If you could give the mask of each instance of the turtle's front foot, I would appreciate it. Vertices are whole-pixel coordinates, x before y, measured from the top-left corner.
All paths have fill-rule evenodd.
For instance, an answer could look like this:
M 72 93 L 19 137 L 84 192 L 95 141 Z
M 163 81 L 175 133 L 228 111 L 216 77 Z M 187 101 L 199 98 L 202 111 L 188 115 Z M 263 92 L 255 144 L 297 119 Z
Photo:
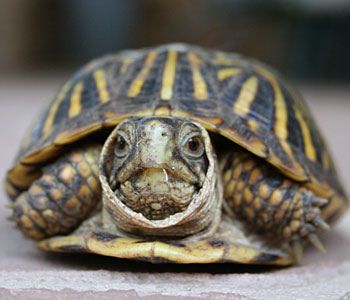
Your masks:
M 98 160 L 101 146 L 97 145 L 93 145 L 74 150 L 68 153 L 51 164 L 43 168 L 43 174 L 40 178 L 33 182 L 29 189 L 21 193 L 15 200 L 12 206 L 13 210 L 12 220 L 15 221 L 19 229 L 27 236 L 36 240 L 40 240 L 55 235 L 68 233 L 78 226 L 80 223 L 92 210 L 101 197 L 101 193 L 100 184 L 98 178 Z
M 298 263 L 301 259 L 304 242 L 310 241 L 319 251 L 325 251 L 317 235 L 318 229 L 329 229 L 328 224 L 321 218 L 321 209 L 328 203 L 327 199 L 319 198 L 301 184 L 291 180 L 277 172 L 275 168 L 245 152 L 238 152 L 227 157 L 223 165 L 223 175 L 224 197 L 235 215 L 245 222 L 254 231 L 265 234 L 269 240 L 273 241 L 277 240 L 290 244 L 294 258 Z
M 329 230 L 330 226 L 321 218 L 321 207 L 327 204 L 328 200 L 316 196 L 311 192 L 302 188 L 300 188 L 296 193 L 292 201 L 293 201 L 292 205 L 293 209 L 290 214 L 290 216 L 285 223 L 281 222 L 281 233 L 285 240 L 289 241 L 292 252 L 297 262 L 300 262 L 303 254 L 303 243 L 308 240 L 317 249 L 322 252 L 326 252 L 317 234 L 318 229 Z

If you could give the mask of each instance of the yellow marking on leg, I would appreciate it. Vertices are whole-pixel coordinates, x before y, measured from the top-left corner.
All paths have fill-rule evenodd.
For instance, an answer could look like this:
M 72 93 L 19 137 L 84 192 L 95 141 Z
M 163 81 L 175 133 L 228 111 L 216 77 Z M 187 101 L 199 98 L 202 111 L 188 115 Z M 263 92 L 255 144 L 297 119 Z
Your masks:
M 242 193 L 238 193 L 240 194 L 237 194 L 234 196 L 233 203 L 235 207 L 239 207 L 242 201 Z M 231 203 L 230 203 L 231 205 L 233 204 Z
M 228 78 L 233 77 L 241 73 L 242 71 L 242 69 L 240 68 L 226 68 L 219 70 L 217 73 L 217 78 L 221 81 L 222 81 Z
M 284 194 L 283 194 L 281 190 L 277 189 L 271 194 L 269 201 L 274 205 L 278 205 L 283 199 Z
M 178 55 L 176 51 L 170 50 L 168 53 L 167 60 L 165 64 L 163 75 L 161 93 L 161 99 L 164 100 L 169 100 L 172 98 L 173 92 L 173 87 L 175 79 L 176 73 L 177 55 Z
M 52 104 L 45 122 L 43 127 L 42 134 L 45 136 L 51 131 L 54 121 L 60 105 L 64 99 L 67 93 L 71 86 L 71 82 L 67 82 L 62 88 L 58 94 L 57 98 L 54 100 Z
M 234 112 L 242 116 L 247 116 L 250 110 L 250 108 L 255 98 L 258 88 L 258 86 L 259 82 L 257 77 L 253 76 L 250 76 L 244 83 L 241 88 L 238 98 L 235 103 L 233 107 L 233 112 Z
M 190 51 L 187 55 L 189 61 L 192 69 L 193 77 L 194 93 L 194 97 L 198 100 L 204 100 L 208 98 L 208 94 L 207 87 L 206 83 L 201 73 L 201 72 L 200 68 L 203 63 L 203 62 L 198 56 L 191 52 Z
M 261 208 L 262 201 L 261 200 L 259 197 L 256 197 L 253 202 L 253 207 L 254 205 L 255 210 L 260 210 Z
M 150 71 L 151 70 L 157 56 L 157 52 L 155 51 L 151 51 L 147 56 L 143 67 L 139 73 L 130 86 L 128 92 L 127 96 L 130 97 L 136 97 L 141 91 L 143 85 Z
M 63 198 L 64 194 L 64 193 L 61 189 L 57 188 L 51 188 L 49 192 L 50 196 L 51 199 L 57 202 L 61 200 Z
M 271 191 L 268 185 L 263 183 L 263 184 L 259 186 L 258 191 L 258 193 L 259 197 L 266 200 L 267 199 L 270 197 Z
M 233 192 L 236 184 L 236 181 L 232 180 L 227 184 L 227 185 L 225 189 L 226 193 L 228 196 L 232 195 Z
M 244 201 L 249 204 L 253 201 L 254 197 L 254 196 L 249 187 L 246 187 L 243 192 Z
M 312 161 L 316 161 L 316 151 L 312 141 L 312 139 L 310 131 L 306 123 L 304 118 L 301 113 L 298 109 L 295 109 L 295 115 L 298 122 L 300 126 L 303 138 L 304 145 L 305 149 L 305 153 L 308 158 Z
M 224 174 L 223 178 L 223 182 L 226 183 L 230 181 L 232 174 L 232 170 L 227 170 Z
M 100 102 L 103 103 L 108 102 L 110 99 L 110 95 L 107 89 L 107 86 L 106 75 L 103 69 L 97 69 L 93 74 L 94 80 L 95 78 L 96 86 L 98 91 L 99 97 Z
M 81 97 L 83 89 L 83 83 L 81 80 L 74 88 L 72 93 L 70 101 L 70 105 L 68 114 L 70 118 L 74 117 L 80 113 L 81 109 Z
M 60 180 L 61 180 L 67 184 L 67 185 L 72 184 L 72 183 L 74 179 L 74 175 L 75 177 L 76 172 L 72 166 L 70 165 L 66 165 L 60 172 L 59 176 Z
M 254 184 L 263 176 L 260 169 L 259 168 L 255 168 L 251 173 L 249 179 L 249 184 L 253 185 Z
M 71 212 L 76 210 L 80 208 L 81 204 L 77 199 L 76 197 L 72 196 L 71 198 L 67 200 L 64 204 L 64 209 L 68 211 L 72 211 Z
M 291 231 L 293 232 L 297 232 L 300 228 L 302 226 L 299 220 L 293 220 L 292 222 L 291 220 L 290 227 Z

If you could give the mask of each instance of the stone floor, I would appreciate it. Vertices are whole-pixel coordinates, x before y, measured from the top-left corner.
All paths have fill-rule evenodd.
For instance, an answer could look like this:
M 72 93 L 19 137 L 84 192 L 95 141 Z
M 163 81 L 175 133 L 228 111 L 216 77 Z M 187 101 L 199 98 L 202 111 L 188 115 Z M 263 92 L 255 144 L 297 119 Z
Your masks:
M 10 212 L 1 207 L 0 212 L 0 299 L 44 299 L 48 298 L 71 299 L 89 298 L 94 299 L 176 299 L 184 297 L 191 299 L 201 297 L 205 299 L 350 299 L 350 213 L 343 219 L 332 232 L 323 235 L 322 240 L 327 250 L 326 254 L 318 253 L 314 248 L 307 249 L 302 265 L 283 269 L 271 269 L 233 265 L 187 266 L 155 265 L 131 262 L 89 255 L 66 255 L 48 254 L 40 252 L 31 241 L 24 239 L 19 232 L 15 231 L 5 219 Z M 38 111 L 39 106 L 49 98 L 55 90 L 60 80 L 46 76 L 20 79 L 0 78 L 0 173 L 2 177 L 10 165 L 19 141 L 30 121 Z M 349 191 L 350 175 L 350 140 L 349 136 L 350 124 L 350 88 L 303 87 L 302 90 L 331 148 L 347 191 Z M 7 200 L 1 186 L 0 191 L 0 203 L 3 207 Z

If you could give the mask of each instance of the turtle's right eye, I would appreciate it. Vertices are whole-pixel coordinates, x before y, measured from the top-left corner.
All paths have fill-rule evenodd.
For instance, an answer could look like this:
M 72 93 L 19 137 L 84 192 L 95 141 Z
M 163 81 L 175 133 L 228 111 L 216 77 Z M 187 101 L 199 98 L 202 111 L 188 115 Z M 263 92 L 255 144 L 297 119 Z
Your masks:
M 123 136 L 119 134 L 118 136 L 117 134 L 115 149 L 115 155 L 120 158 L 124 157 L 127 154 L 129 150 L 129 145 Z

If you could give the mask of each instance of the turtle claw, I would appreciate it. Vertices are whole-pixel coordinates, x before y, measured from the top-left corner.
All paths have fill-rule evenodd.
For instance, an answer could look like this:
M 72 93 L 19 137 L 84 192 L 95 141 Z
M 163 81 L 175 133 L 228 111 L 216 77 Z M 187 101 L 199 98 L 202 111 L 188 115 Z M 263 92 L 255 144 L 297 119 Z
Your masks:
M 316 234 L 310 234 L 309 236 L 308 234 L 308 239 L 313 245 L 317 250 L 323 253 L 327 252 L 326 251 L 322 243 Z
M 321 206 L 326 205 L 329 201 L 327 199 L 319 197 L 313 195 L 311 199 L 312 204 L 313 204 L 320 207 Z
M 298 240 L 296 240 L 291 242 L 291 246 L 293 255 L 296 262 L 298 265 L 301 261 L 303 256 L 303 247 L 300 241 Z
M 331 229 L 329 224 L 326 222 L 320 217 L 316 218 L 314 222 L 316 226 L 326 231 L 329 231 Z
M 314 205 L 319 207 L 327 204 L 328 202 L 328 200 L 327 199 L 315 196 L 313 193 L 309 193 L 306 197 L 307 201 L 309 201 L 310 204 Z

